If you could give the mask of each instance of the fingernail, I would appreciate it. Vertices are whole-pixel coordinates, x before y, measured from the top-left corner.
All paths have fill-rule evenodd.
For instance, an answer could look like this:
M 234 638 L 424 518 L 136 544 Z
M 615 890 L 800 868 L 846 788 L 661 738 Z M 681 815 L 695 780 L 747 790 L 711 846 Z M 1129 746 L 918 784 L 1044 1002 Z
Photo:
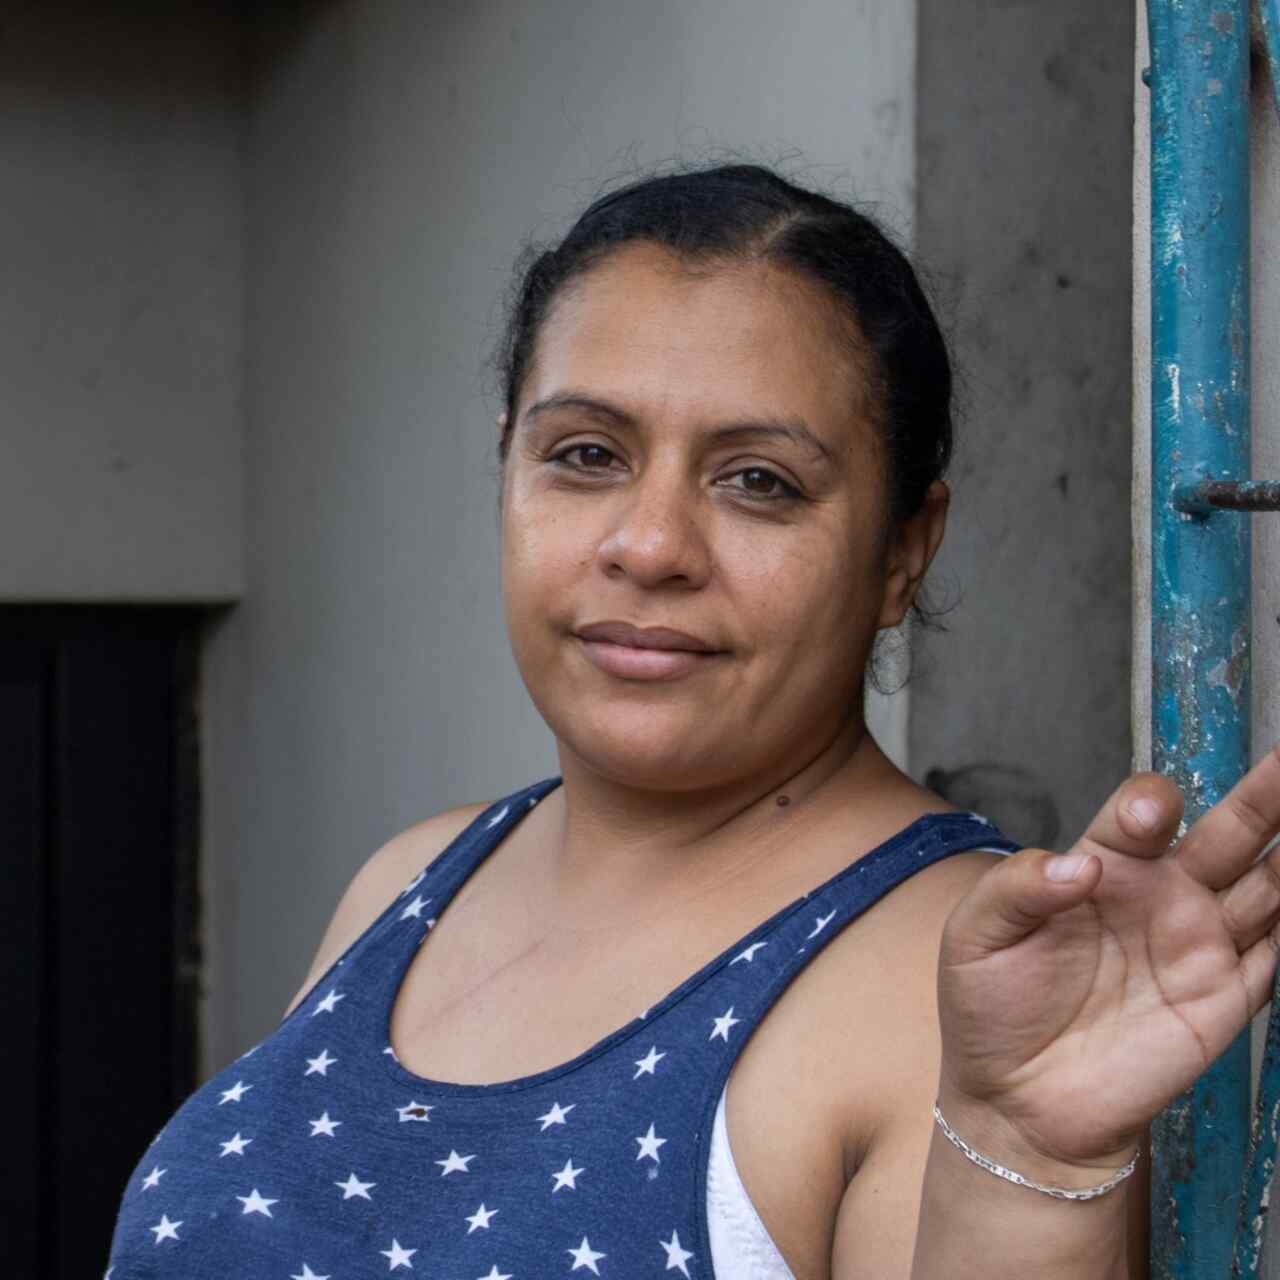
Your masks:
M 1149 831 L 1154 831 L 1159 823 L 1160 815 L 1160 808 L 1155 802 L 1147 798 L 1140 798 L 1131 802 L 1128 806 L 1129 813 L 1145 828 Z
M 1088 859 L 1084 854 L 1061 854 L 1054 856 L 1047 861 L 1044 873 L 1047 879 L 1057 882 L 1065 882 L 1073 880 L 1077 877 Z

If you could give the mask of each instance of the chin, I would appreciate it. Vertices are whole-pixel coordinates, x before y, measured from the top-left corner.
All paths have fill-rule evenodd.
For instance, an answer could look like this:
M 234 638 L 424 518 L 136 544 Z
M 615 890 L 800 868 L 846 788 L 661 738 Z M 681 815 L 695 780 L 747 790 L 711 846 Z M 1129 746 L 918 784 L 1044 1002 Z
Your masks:
M 589 770 L 618 784 L 647 790 L 694 791 L 720 784 L 739 774 L 745 761 L 727 757 L 722 745 L 716 748 L 685 715 L 665 717 L 651 709 L 619 709 L 602 706 L 596 714 L 586 716 L 571 714 L 561 719 L 544 715 L 562 750 L 572 754 Z M 716 734 L 716 742 L 743 741 L 742 735 Z

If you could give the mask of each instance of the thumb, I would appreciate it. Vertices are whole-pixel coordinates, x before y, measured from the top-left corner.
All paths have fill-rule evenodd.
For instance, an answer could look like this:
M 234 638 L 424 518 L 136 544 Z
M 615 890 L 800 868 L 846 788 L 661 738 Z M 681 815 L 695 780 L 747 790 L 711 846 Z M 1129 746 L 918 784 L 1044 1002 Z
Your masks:
M 1046 920 L 1083 902 L 1096 888 L 1102 877 L 1102 863 L 1097 856 L 1077 850 L 1064 854 L 1030 847 L 1010 856 L 984 874 L 952 911 L 943 934 L 942 959 L 943 966 L 964 964 L 1013 946 L 1038 928 Z

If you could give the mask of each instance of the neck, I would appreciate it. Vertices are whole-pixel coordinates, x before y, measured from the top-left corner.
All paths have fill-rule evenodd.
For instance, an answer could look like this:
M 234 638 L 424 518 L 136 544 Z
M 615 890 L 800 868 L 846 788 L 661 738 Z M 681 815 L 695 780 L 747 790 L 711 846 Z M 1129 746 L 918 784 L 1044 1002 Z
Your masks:
M 566 915 L 603 921 L 619 917 L 618 905 L 671 900 L 672 895 L 692 896 L 794 842 L 836 806 L 871 792 L 898 772 L 877 747 L 860 716 L 843 723 L 831 737 L 782 766 L 774 765 L 718 785 L 686 790 L 642 789 L 605 777 L 560 743 L 562 785 L 547 800 L 549 879 L 546 886 Z

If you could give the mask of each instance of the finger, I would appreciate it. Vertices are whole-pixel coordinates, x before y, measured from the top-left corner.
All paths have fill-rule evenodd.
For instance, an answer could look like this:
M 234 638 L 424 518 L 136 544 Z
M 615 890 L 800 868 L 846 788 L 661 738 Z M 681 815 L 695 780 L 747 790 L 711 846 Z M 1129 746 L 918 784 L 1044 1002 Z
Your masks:
M 1223 922 L 1238 951 L 1244 951 L 1275 926 L 1280 918 L 1280 847 L 1258 862 L 1244 875 L 1219 896 Z
M 1274 928 L 1256 942 L 1241 956 L 1240 973 L 1247 994 L 1249 1017 L 1255 1016 L 1271 999 L 1280 940 Z
M 1183 797 L 1171 779 L 1155 773 L 1139 773 L 1125 780 L 1102 806 L 1075 847 L 1085 851 L 1104 849 L 1139 858 L 1156 858 L 1166 852 L 1180 821 L 1183 809 Z
M 990 868 L 952 911 L 944 932 L 942 959 L 944 965 L 964 964 L 1010 947 L 1037 929 L 1046 920 L 1083 902 L 1096 887 L 1103 873 L 1100 859 L 1086 852 L 1059 854 L 1037 849 L 1024 849 Z
M 1214 890 L 1225 888 L 1246 872 L 1261 851 L 1280 828 L 1280 744 L 1276 744 L 1225 796 L 1194 823 L 1179 844 L 1176 856 L 1180 866 L 1201 883 Z

